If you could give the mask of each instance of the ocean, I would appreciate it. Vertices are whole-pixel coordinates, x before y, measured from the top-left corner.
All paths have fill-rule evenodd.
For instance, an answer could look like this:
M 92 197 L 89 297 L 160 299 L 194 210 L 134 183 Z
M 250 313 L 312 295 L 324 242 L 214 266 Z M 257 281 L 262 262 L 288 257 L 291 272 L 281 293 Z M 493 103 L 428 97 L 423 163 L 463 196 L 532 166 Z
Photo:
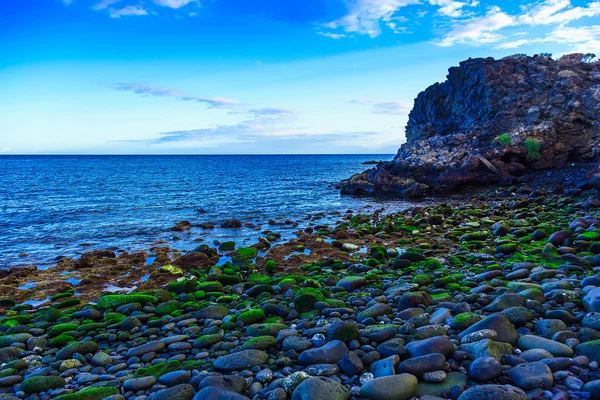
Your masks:
M 215 241 L 234 240 L 241 244 L 254 244 L 264 229 L 279 232 L 285 237 L 291 237 L 298 228 L 287 225 L 270 225 L 269 221 L 283 222 L 287 220 L 298 221 L 301 228 L 317 223 L 334 223 L 340 217 L 330 214 L 337 211 L 343 213 L 350 209 L 361 212 L 370 212 L 381 206 L 392 212 L 405 208 L 411 204 L 403 201 L 342 196 L 334 186 L 340 180 L 371 167 L 362 163 L 368 160 L 390 160 L 394 155 L 203 155 L 195 156 L 181 155 L 153 156 L 0 156 L 0 268 L 32 264 L 44 269 L 54 264 L 57 256 L 76 257 L 92 249 L 147 250 L 159 240 L 174 248 L 189 250 L 204 242 L 213 246 Z M 207 230 L 197 227 L 186 233 L 173 232 L 170 228 L 183 219 L 195 225 L 212 221 L 218 228 Z M 258 228 L 225 229 L 218 227 L 223 220 L 233 218 L 253 224 Z M 327 214 L 315 222 L 309 217 L 318 213 Z

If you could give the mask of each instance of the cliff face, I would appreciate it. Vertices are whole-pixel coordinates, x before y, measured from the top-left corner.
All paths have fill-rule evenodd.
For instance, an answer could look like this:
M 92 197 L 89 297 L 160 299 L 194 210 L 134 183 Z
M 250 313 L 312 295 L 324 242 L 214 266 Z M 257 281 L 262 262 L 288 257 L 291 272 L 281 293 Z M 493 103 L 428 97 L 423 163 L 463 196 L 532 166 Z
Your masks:
M 555 60 L 544 56 L 472 59 L 462 62 L 459 67 L 450 68 L 446 82 L 434 84 L 419 94 L 410 113 L 406 133 L 407 142 L 403 144 L 393 161 L 380 164 L 372 169 L 341 182 L 340 187 L 344 194 L 382 194 L 407 197 L 420 197 L 432 193 L 452 192 L 471 184 L 487 184 L 501 181 L 509 182 L 528 170 L 559 168 L 572 163 L 597 161 L 600 156 L 600 62 L 583 62 L 583 54 L 574 54 Z

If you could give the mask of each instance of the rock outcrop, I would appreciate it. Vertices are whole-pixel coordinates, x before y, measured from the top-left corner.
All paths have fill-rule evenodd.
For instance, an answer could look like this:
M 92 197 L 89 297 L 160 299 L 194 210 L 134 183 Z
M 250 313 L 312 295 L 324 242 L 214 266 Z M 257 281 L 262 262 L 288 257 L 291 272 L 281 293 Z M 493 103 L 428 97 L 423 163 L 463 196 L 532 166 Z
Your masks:
M 375 167 L 340 183 L 341 193 L 415 197 L 454 192 L 471 185 L 482 185 L 499 182 L 510 183 L 526 171 L 559 168 L 572 164 L 598 161 L 600 153 L 600 62 L 588 62 L 583 54 L 572 54 L 555 60 L 548 56 L 513 56 L 498 60 L 491 58 L 469 59 L 450 69 L 446 82 L 434 84 L 419 94 L 410 113 L 406 131 L 406 142 L 392 161 L 379 164 Z

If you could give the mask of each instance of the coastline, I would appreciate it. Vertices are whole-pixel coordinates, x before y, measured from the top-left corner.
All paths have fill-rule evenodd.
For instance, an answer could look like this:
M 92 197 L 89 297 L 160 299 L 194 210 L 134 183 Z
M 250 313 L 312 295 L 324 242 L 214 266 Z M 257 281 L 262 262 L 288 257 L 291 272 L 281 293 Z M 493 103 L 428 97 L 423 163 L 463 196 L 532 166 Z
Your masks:
M 500 363 L 513 365 L 509 372 L 515 399 L 526 399 L 525 390 L 564 386 L 541 360 L 553 356 L 565 359 L 559 370 L 576 366 L 580 372 L 576 393 L 597 393 L 593 381 L 598 374 L 598 343 L 591 334 L 596 324 L 588 317 L 600 308 L 594 293 L 600 270 L 600 234 L 598 230 L 600 201 L 594 199 L 592 190 L 573 183 L 540 187 L 491 187 L 466 199 L 462 195 L 436 204 L 416 206 L 399 213 L 344 214 L 334 226 L 318 226 L 297 233 L 297 238 L 278 244 L 276 234 L 268 232 L 251 247 L 237 247 L 232 243 L 221 244 L 221 251 L 204 245 L 184 256 L 163 247 L 153 249 L 155 260 L 147 265 L 147 252 L 116 257 L 104 250 L 39 272 L 16 269 L 0 282 L 48 278 L 45 289 L 55 292 L 48 303 L 34 306 L 22 304 L 17 291 L 0 300 L 4 315 L 0 320 L 0 360 L 10 366 L 20 359 L 35 360 L 51 374 L 34 377 L 15 370 L 10 377 L 25 394 L 42 393 L 62 400 L 88 398 L 96 393 L 133 398 L 140 395 L 155 399 L 200 399 L 213 392 L 233 398 L 319 398 L 321 392 L 336 393 L 333 398 L 399 396 L 403 398 L 428 395 L 453 399 L 463 391 L 474 396 L 499 395 L 506 380 Z M 68 269 L 87 274 L 89 288 L 77 294 L 50 278 Z M 125 273 L 131 282 L 147 274 L 148 278 L 127 294 L 106 293 L 104 283 L 127 283 L 113 278 Z M 206 382 L 216 379 L 237 379 L 245 376 L 245 385 L 216 389 Z M 522 362 L 536 369 L 531 378 L 512 372 Z M 89 363 L 97 366 L 89 379 L 79 371 Z M 479 366 L 470 360 L 483 356 L 487 364 Z

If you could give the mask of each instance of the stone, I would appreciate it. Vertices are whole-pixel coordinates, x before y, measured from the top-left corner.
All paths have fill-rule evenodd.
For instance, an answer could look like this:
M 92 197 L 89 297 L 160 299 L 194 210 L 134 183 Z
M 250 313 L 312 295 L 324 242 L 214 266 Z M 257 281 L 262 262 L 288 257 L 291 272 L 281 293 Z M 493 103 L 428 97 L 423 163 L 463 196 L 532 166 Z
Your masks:
M 508 385 L 496 385 L 491 384 L 487 385 L 479 385 L 471 387 L 462 393 L 458 398 L 458 400 L 527 400 L 528 398 L 524 391 L 516 387 Z
M 294 400 L 346 400 L 350 398 L 350 393 L 346 387 L 331 379 L 323 377 L 313 377 L 305 380 L 298 385 L 293 391 L 291 399 Z
M 188 384 L 180 384 L 166 389 L 160 390 L 156 393 L 155 400 L 192 400 L 195 394 L 195 391 L 192 385 Z
M 350 353 L 345 354 L 342 358 L 338 363 L 342 372 L 346 375 L 351 377 L 357 375 L 363 371 L 364 367 L 362 360 L 353 352 L 348 352 Z
M 546 364 L 539 362 L 530 362 L 528 363 L 519 364 L 507 371 L 507 373 L 516 385 L 521 388 L 527 390 L 539 388 L 546 389 L 551 387 L 553 383 L 553 377 L 552 372 Z
M 417 389 L 417 396 L 420 397 L 427 395 L 446 398 L 446 394 L 451 392 L 456 393 L 460 393 L 466 389 L 468 382 L 468 376 L 461 372 L 449 372 L 443 382 L 436 383 L 426 382 L 419 382 Z
M 513 346 L 507 343 L 498 342 L 488 339 L 478 341 L 466 344 L 461 344 L 458 349 L 460 350 L 468 352 L 472 358 L 487 357 L 491 357 L 499 361 L 501 360 L 502 356 L 513 354 Z
M 517 345 L 518 335 L 514 327 L 506 317 L 500 314 L 493 314 L 478 322 L 472 325 L 458 335 L 461 339 L 465 336 L 471 333 L 486 329 L 491 329 L 497 333 L 495 340 L 496 341 L 510 344 L 514 346 Z
M 595 339 L 597 340 L 592 340 L 587 342 L 578 344 L 575 348 L 575 353 L 578 355 L 582 355 L 588 357 L 591 361 L 595 361 L 600 363 L 600 339 Z
M 557 357 L 569 357 L 573 356 L 574 352 L 571 348 L 563 344 L 556 341 L 538 336 L 532 335 L 524 335 L 519 338 L 518 343 L 518 347 L 525 350 L 534 349 L 541 349 L 545 350 L 549 352 L 553 355 Z
M 66 382 L 64 378 L 56 376 L 36 376 L 25 379 L 20 386 L 22 391 L 28 394 L 33 394 L 42 392 L 46 392 L 50 390 L 60 388 L 65 386 Z
M 158 353 L 162 351 L 166 347 L 164 343 L 160 341 L 155 341 L 153 342 L 149 342 L 139 346 L 130 349 L 127 353 L 127 357 L 138 357 L 151 352 Z
M 395 374 L 395 370 L 400 362 L 400 357 L 397 355 L 393 355 L 375 362 L 370 365 L 370 371 L 376 378 L 393 375 Z
M 332 323 L 327 332 L 327 338 L 329 341 L 336 340 L 340 340 L 346 343 L 348 343 L 353 340 L 358 340 L 359 336 L 359 331 L 358 327 L 354 321 L 347 321 L 337 320 Z
M 357 314 L 356 319 L 359 322 L 363 321 L 368 318 L 374 318 L 388 314 L 392 313 L 392 307 L 386 304 L 382 303 L 377 303 L 372 306 Z
M 345 277 L 340 280 L 337 284 L 337 286 L 342 288 L 349 292 L 353 291 L 361 287 L 366 285 L 367 283 L 366 279 L 364 277 L 356 276 L 351 276 L 349 277 Z
M 345 343 L 339 340 L 334 340 L 319 348 L 315 348 L 306 350 L 301 353 L 298 359 L 299 364 L 306 366 L 316 364 L 330 364 L 337 363 L 344 355 L 348 353 L 348 348 Z
M 247 400 L 251 400 L 249 398 L 240 394 L 218 387 L 213 386 L 209 386 L 202 389 L 194 396 L 193 400 Z
M 213 365 L 216 369 L 224 371 L 239 371 L 252 368 L 252 367 L 266 363 L 268 359 L 268 355 L 265 351 L 249 349 L 251 350 L 244 350 L 224 356 L 220 356 L 214 361 Z
M 469 367 L 468 374 L 469 378 L 476 382 L 485 382 L 493 380 L 501 376 L 503 371 L 502 366 L 499 361 L 495 358 L 487 356 L 483 356 L 485 357 L 480 357 L 474 360 Z
M 145 376 L 147 377 L 134 378 L 123 381 L 123 386 L 124 390 L 129 391 L 136 391 L 145 390 L 151 387 L 157 383 L 158 379 L 154 376 Z
M 417 377 L 421 376 L 425 373 L 434 371 L 442 369 L 446 361 L 445 355 L 438 353 L 434 353 L 432 354 L 426 355 L 407 359 L 402 362 L 399 366 L 398 370 L 402 373 L 403 372 L 411 374 Z
M 373 379 L 365 383 L 360 390 L 360 396 L 373 400 L 386 400 L 390 399 L 403 400 L 407 400 L 415 395 L 417 391 L 418 379 L 414 376 L 403 372 L 402 374 L 378 378 Z
M 447 357 L 449 357 L 454 351 L 454 346 L 447 336 L 438 336 L 427 339 L 410 342 L 406 345 L 406 349 L 410 357 L 417 357 L 434 353 L 440 353 Z

